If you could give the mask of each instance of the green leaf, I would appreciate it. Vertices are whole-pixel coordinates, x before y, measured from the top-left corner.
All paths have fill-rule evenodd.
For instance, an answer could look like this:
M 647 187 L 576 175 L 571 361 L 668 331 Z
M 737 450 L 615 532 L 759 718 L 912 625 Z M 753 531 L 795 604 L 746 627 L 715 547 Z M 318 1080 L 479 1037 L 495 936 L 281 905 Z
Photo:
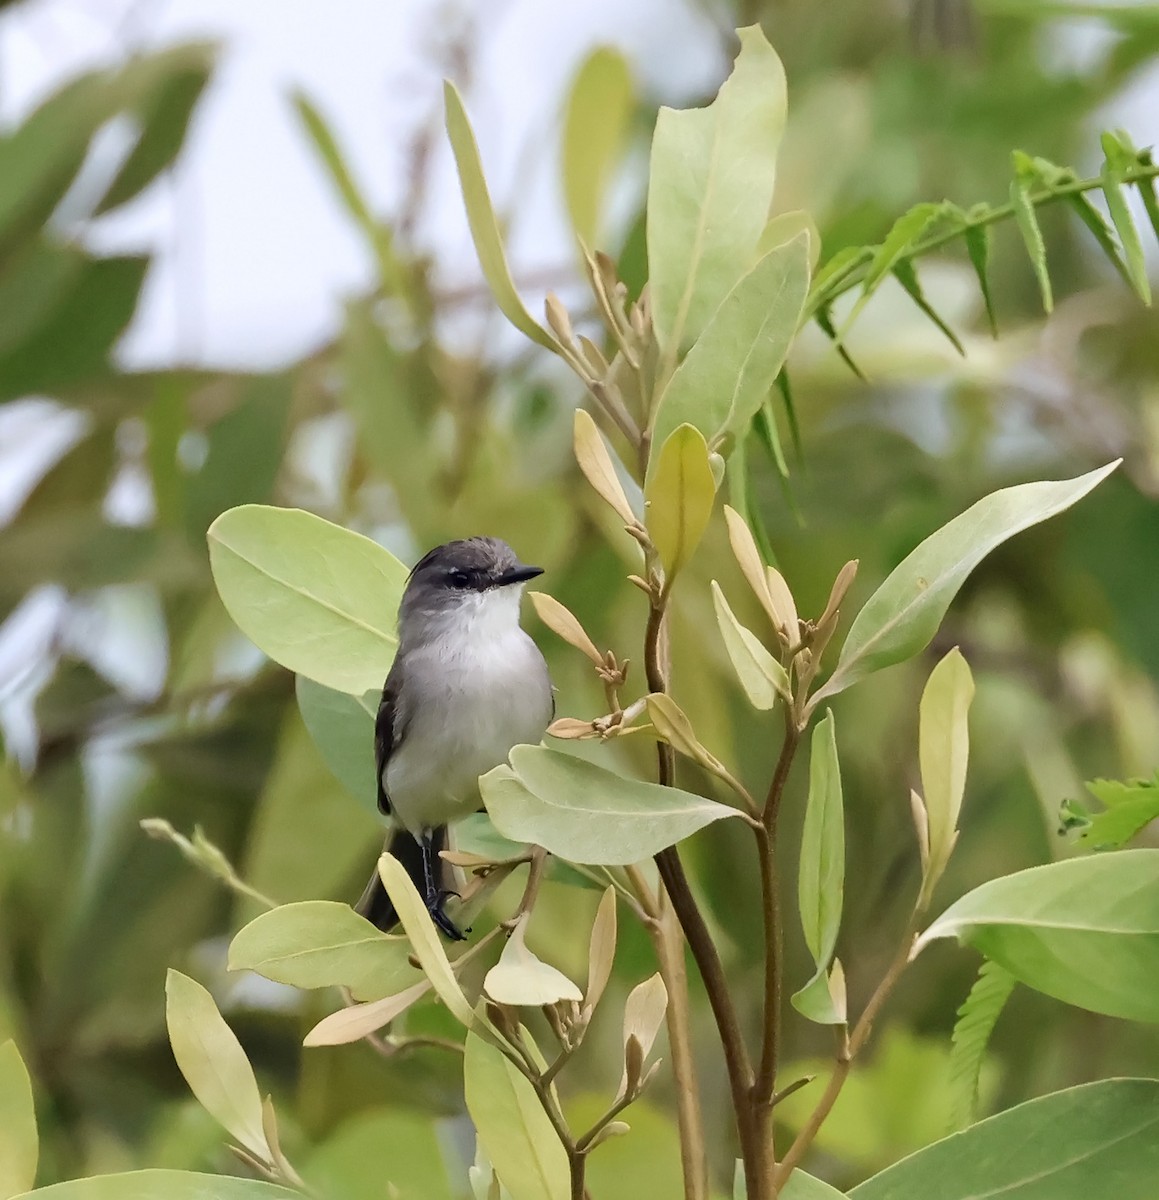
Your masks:
M 222 1018 L 210 993 L 201 984 L 170 968 L 166 980 L 166 1020 L 173 1053 L 182 1074 L 201 1105 L 248 1151 L 266 1161 L 270 1159 L 262 1118 L 262 1104 L 253 1070 L 236 1036 Z
M 240 629 L 273 660 L 328 687 L 356 695 L 382 686 L 396 648 L 395 616 L 407 576 L 406 567 L 373 541 L 301 510 L 248 505 L 223 513 L 208 530 L 210 560 L 216 586 L 228 612 Z
M 601 213 L 607 188 L 625 148 L 635 103 L 635 96 L 630 67 L 622 54 L 610 47 L 597 47 L 583 62 L 573 82 L 566 102 L 563 133 L 562 158 L 564 197 L 573 228 L 583 244 L 594 247 L 599 244 Z
M 300 1200 L 301 1193 L 268 1182 L 177 1170 L 149 1169 L 67 1181 L 26 1193 L 18 1200 Z
M 965 358 L 965 351 L 960 340 L 952 329 L 929 303 L 924 294 L 914 263 L 908 259 L 901 259 L 894 264 L 892 271 L 898 281 L 917 306 L 945 336 L 961 356 Z
M 993 1029 L 1016 983 L 1015 978 L 996 962 L 985 960 L 968 996 L 959 1009 L 952 1035 L 951 1072 L 951 1087 L 953 1098 L 951 1129 L 955 1131 L 966 1128 L 976 1120 L 979 1097 L 979 1084 L 986 1049 Z
M 1005 1200 L 1085 1200 L 1106 1195 L 1112 1179 L 1114 1200 L 1153 1200 L 1159 1169 L 1159 1080 L 1115 1079 L 1088 1084 L 1032 1100 L 921 1150 L 854 1188 L 849 1200 L 976 1200 L 984 1196 Z
M 800 912 L 806 943 L 818 968 L 812 980 L 791 997 L 794 1007 L 809 1019 L 822 1024 L 843 1024 L 846 1014 L 837 1010 L 830 996 L 826 975 L 833 958 L 842 915 L 845 859 L 842 786 L 832 712 L 816 726 L 811 739 L 810 782 L 802 839 L 798 888 Z
M 920 766 L 927 818 L 929 855 L 923 885 L 926 896 L 943 872 L 957 838 L 957 825 L 965 787 L 969 750 L 968 713 L 975 692 L 971 669 L 956 646 L 941 659 L 930 675 L 920 701 L 919 744 Z
M 817 324 L 832 342 L 836 351 L 841 359 L 855 376 L 864 382 L 866 377 L 848 352 L 844 344 L 839 338 L 832 321 L 830 306 L 826 304 L 818 307 L 813 315 Z
M 997 338 L 998 328 L 988 274 L 988 266 L 990 243 L 989 227 L 984 225 L 969 225 L 965 230 L 965 238 L 968 254 L 978 278 L 992 335 Z
M 372 1000 L 396 993 L 419 981 L 419 972 L 410 964 L 411 946 L 407 938 L 383 934 L 347 905 L 330 901 L 310 900 L 280 906 L 255 918 L 235 935 L 228 951 L 229 970 L 252 970 L 268 979 L 302 988 L 347 986 L 358 1000 Z
M 1045 247 L 1034 206 L 1030 198 L 1030 189 L 1036 179 L 1036 174 L 1024 165 L 1025 156 L 1015 151 L 1016 176 L 1010 187 L 1010 198 L 1017 224 L 1036 275 L 1044 309 L 1049 314 L 1053 309 L 1052 289 L 1046 259 Z
M 732 72 L 709 107 L 685 111 L 660 108 L 652 143 L 647 208 L 647 245 L 654 324 L 661 344 L 675 353 L 696 341 L 725 296 L 751 265 L 756 244 L 767 222 L 775 181 L 776 157 L 786 118 L 786 88 L 783 65 L 757 25 L 738 31 L 741 47 Z
M 939 205 L 924 201 L 915 206 L 896 220 L 883 242 L 875 250 L 862 286 L 862 291 L 844 323 L 840 336 L 842 341 L 881 282 L 894 270 L 905 254 L 921 236 L 940 212 Z
M 1095 238 L 1105 255 L 1129 286 L 1135 286 L 1123 259 L 1111 227 L 1103 216 L 1084 193 L 1073 193 L 1068 198 L 1068 203 Z
M 216 49 L 211 43 L 195 43 L 169 49 L 164 52 L 129 62 L 116 82 L 116 91 L 126 96 L 140 130 L 136 145 L 122 164 L 96 210 L 100 214 L 119 206 L 136 196 L 172 164 L 183 146 L 192 115 L 209 79 Z
M 513 748 L 510 768 L 500 765 L 479 780 L 484 801 L 498 831 L 516 841 L 535 843 L 569 861 L 595 865 L 630 865 L 648 858 L 716 820 L 738 815 L 735 809 L 678 789 L 628 779 L 597 765 L 551 749 L 526 745 Z
M 922 542 L 889 576 L 859 612 L 844 643 L 835 673 L 814 696 L 813 704 L 838 693 L 873 672 L 911 657 L 927 647 L 961 584 L 984 557 L 1011 536 L 1069 508 L 1116 468 L 1118 461 L 1070 480 L 1028 483 L 1000 490 L 982 499 Z
M 1159 772 L 1150 780 L 1117 781 L 1099 780 L 1089 781 L 1085 786 L 1104 806 L 1104 812 L 1087 814 L 1079 840 L 1096 849 L 1117 849 L 1129 841 L 1152 821 L 1159 818 Z
M 655 471 L 648 483 L 645 494 L 645 524 L 670 582 L 692 557 L 710 520 L 715 498 L 715 486 L 705 439 L 698 429 L 688 423 L 678 427 L 666 440 L 660 450 Z
M 996 961 L 1020 982 L 1068 1003 L 1094 1011 L 1133 1020 L 1159 1022 L 1159 899 L 1159 850 L 1140 849 L 1066 860 L 1021 871 L 983 884 L 957 901 L 922 934 L 919 945 L 954 936 Z
M 450 1012 L 469 1028 L 476 1018 L 452 970 L 447 956 L 425 905 L 401 862 L 387 852 L 379 858 L 378 872 L 425 975 Z
M 1136 185 L 1149 220 L 1156 237 L 1159 238 L 1159 195 L 1154 175 L 1149 178 L 1139 180 Z M 1149 149 L 1138 152 L 1138 160 L 1141 165 L 1147 167 L 1153 166 L 1153 152 Z
M 821 1180 L 797 1168 L 791 1175 L 779 1194 L 779 1200 L 845 1200 L 845 1194 Z
M 473 240 L 483 273 L 499 309 L 515 327 L 540 346 L 554 351 L 558 348 L 549 333 L 533 320 L 520 299 L 509 270 L 498 224 L 492 206 L 475 138 L 459 93 L 451 81 L 444 81 L 446 128 L 454 154 L 462 193 Z
M 764 711 L 774 707 L 778 696 L 788 699 L 791 695 L 787 672 L 765 647 L 758 637 L 738 621 L 715 579 L 711 586 L 716 617 L 730 660 L 746 694 L 754 707 Z
M 1151 305 L 1151 293 L 1141 241 L 1126 199 L 1124 180 L 1125 170 L 1135 165 L 1135 155 L 1128 153 L 1112 133 L 1104 133 L 1101 137 L 1105 158 L 1102 175 L 1102 187 L 1111 219 L 1118 233 L 1126 261 L 1127 272 L 1130 282 L 1144 304 Z
M 35 1183 L 39 1152 L 39 1142 L 32 1089 L 28 1073 L 15 1042 L 8 1040 L 0 1045 L 0 1200 L 5 1200 L 32 1189 Z
M 739 279 L 724 298 L 663 391 L 656 410 L 653 445 L 659 446 L 682 423 L 694 424 L 714 445 L 727 435 L 742 438 L 773 385 L 799 326 L 809 284 L 809 240 L 803 233 L 769 252 Z
M 297 701 L 302 720 L 328 768 L 350 794 L 369 812 L 378 815 L 376 774 L 374 754 L 374 729 L 380 688 L 358 697 L 329 688 L 303 675 L 297 675 L 295 687 Z
M 567 1154 L 530 1083 L 498 1049 L 473 1033 L 467 1035 L 464 1064 L 464 1086 L 467 1107 L 489 1161 L 513 1200 L 567 1200 L 571 1193 Z

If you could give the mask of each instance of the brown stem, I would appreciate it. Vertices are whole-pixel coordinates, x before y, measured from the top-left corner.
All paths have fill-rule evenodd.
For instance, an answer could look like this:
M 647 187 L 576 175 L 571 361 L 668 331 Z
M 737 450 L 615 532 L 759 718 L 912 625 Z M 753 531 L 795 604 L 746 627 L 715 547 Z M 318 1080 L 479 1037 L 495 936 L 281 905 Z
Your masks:
M 862 1013 L 851 1034 L 842 1036 L 837 1053 L 835 1066 L 824 1093 L 777 1169 L 775 1180 L 777 1188 L 782 1187 L 808 1150 L 837 1099 L 849 1074 L 852 1061 L 863 1047 L 871 1032 L 874 1020 L 910 961 L 913 953 L 915 934 L 914 921 L 910 922 L 897 952 Z
M 754 1090 L 754 1100 L 767 1114 L 771 1113 L 779 1054 L 779 1032 L 782 998 L 782 924 L 776 854 L 777 821 L 785 788 L 800 738 L 800 733 L 794 716 L 786 706 L 785 737 L 763 809 L 763 828 L 756 832 L 761 885 L 765 943 L 765 980 L 761 1059 Z
M 689 886 L 677 849 L 673 846 L 660 851 L 655 858 L 666 892 L 701 975 L 721 1039 L 747 1176 L 750 1164 L 755 1162 L 754 1126 L 749 1113 L 749 1093 L 753 1079 L 752 1069 L 717 949 Z M 665 609 L 657 597 L 651 606 L 645 637 L 645 666 L 648 689 L 652 692 L 667 692 L 667 665 L 662 645 L 662 633 Z M 686 1150 L 685 1195 L 703 1194 L 706 1169 L 702 1159 L 697 1163 Z M 667 743 L 657 741 L 658 781 L 667 787 L 674 784 L 674 751 Z M 680 1090 L 695 1088 L 694 1075 L 678 1081 Z M 702 1147 L 703 1139 L 697 1110 L 698 1144 Z M 695 1167 L 695 1183 L 691 1182 L 687 1171 Z M 750 1195 L 756 1200 L 761 1193 L 750 1189 Z M 687 1067 L 694 1067 L 690 1054 Z

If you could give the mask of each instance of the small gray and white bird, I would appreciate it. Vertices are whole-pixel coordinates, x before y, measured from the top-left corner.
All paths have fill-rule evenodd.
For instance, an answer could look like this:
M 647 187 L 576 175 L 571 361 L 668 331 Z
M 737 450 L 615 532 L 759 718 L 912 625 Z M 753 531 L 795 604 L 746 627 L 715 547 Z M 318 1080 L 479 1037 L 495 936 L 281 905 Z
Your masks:
M 399 827 L 387 839 L 386 849 L 402 862 L 425 900 L 434 922 L 449 939 L 461 940 L 463 935 L 443 911 L 447 896 L 439 852 L 447 846 L 447 825 L 480 809 L 479 776 L 505 761 L 513 745 L 539 742 L 555 711 L 552 689 L 544 657 L 520 624 L 520 602 L 525 583 L 543 570 L 522 564 L 504 540 L 476 537 L 440 545 L 425 555 L 410 573 L 399 608 L 397 653 L 386 680 L 377 714 L 375 743 L 379 810 L 393 817 Z M 355 909 L 381 929 L 391 929 L 399 920 L 376 871 Z

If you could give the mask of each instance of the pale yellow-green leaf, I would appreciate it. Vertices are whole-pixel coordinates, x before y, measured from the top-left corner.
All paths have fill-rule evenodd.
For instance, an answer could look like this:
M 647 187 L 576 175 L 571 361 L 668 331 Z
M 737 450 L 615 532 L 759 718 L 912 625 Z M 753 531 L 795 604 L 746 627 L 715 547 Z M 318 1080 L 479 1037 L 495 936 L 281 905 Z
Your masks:
M 403 865 L 390 854 L 382 854 L 378 864 L 379 875 L 422 967 L 436 992 L 452 1014 L 469 1028 L 474 1022 L 474 1014 L 453 972 L 434 925 L 424 904 Z
M 508 266 L 498 223 L 493 209 L 474 134 L 458 91 L 450 81 L 445 81 L 444 88 L 446 129 L 454 155 L 471 233 L 482 270 L 499 309 L 515 327 L 536 343 L 553 351 L 557 348 L 554 339 L 531 317 L 518 294 Z
M 582 408 L 576 410 L 573 428 L 573 449 L 579 467 L 593 488 L 627 525 L 635 524 L 637 519 L 626 496 L 612 460 L 611 454 L 594 420 L 588 412 Z
M 675 429 L 661 447 L 655 470 L 646 488 L 646 527 L 669 578 L 673 578 L 690 560 L 710 520 L 715 496 L 715 485 L 704 437 L 694 425 L 684 424 Z
M 499 960 L 487 973 L 484 980 L 484 991 L 491 1000 L 503 1005 L 537 1007 L 554 1004 L 563 1000 L 581 1001 L 583 997 L 578 987 L 559 970 L 540 959 L 526 947 L 526 929 L 530 914 L 523 913 L 505 946 Z
M 804 210 L 793 210 L 771 218 L 766 225 L 758 241 L 754 257 L 758 261 L 771 250 L 786 244 L 802 233 L 808 238 L 808 259 L 810 274 L 815 271 L 821 249 L 821 236 L 810 213 Z
M 643 861 L 716 820 L 738 815 L 735 809 L 678 789 L 629 779 L 597 765 L 553 749 L 526 745 L 513 748 L 510 767 L 500 766 L 480 778 L 482 796 L 497 829 L 514 840 L 535 843 L 569 861 L 598 865 L 627 865 Z
M 610 976 L 614 960 L 617 937 L 617 901 L 615 888 L 610 886 L 605 891 L 601 899 L 591 931 L 588 961 L 588 976 L 584 999 L 585 1007 L 589 1010 L 594 1010 L 602 996 Z
M 710 753 L 698 740 L 687 716 L 671 697 L 664 693 L 652 693 L 647 698 L 648 715 L 657 733 L 678 752 L 706 766 L 712 766 L 717 762 Z
M 683 422 L 698 427 L 715 449 L 745 436 L 755 414 L 767 399 L 798 330 L 809 286 L 808 239 L 803 233 L 785 245 L 774 248 L 740 278 L 721 303 L 704 330 L 668 382 L 657 405 L 653 426 L 653 446 L 659 446 Z
M 952 848 L 965 787 L 969 750 L 968 713 L 975 691 L 970 667 L 956 646 L 935 667 L 928 680 L 920 702 L 919 741 L 920 765 L 928 823 L 930 874 L 935 880 L 945 866 Z
M 654 322 L 661 344 L 682 347 L 694 342 L 731 288 L 751 264 L 758 239 L 767 221 L 774 190 L 777 151 L 784 127 L 787 107 L 785 77 L 779 58 L 757 25 L 739 31 L 741 47 L 732 72 L 709 107 L 684 111 L 660 108 L 652 144 L 647 207 L 647 243 Z
M 464 1086 L 467 1107 L 486 1155 L 512 1200 L 569 1200 L 570 1177 L 567 1155 L 531 1084 L 498 1049 L 469 1031 L 466 1042 L 464 1064 Z
M 769 616 L 776 630 L 786 627 L 789 618 L 787 613 L 778 609 L 770 592 L 766 568 L 752 533 L 743 517 L 729 505 L 724 505 L 724 512 L 731 548 L 741 570 L 757 598 Z
M 401 992 L 375 1001 L 347 1007 L 329 1015 L 316 1024 L 305 1037 L 303 1045 L 310 1047 L 346 1044 L 360 1039 L 390 1023 L 427 994 L 432 989 L 429 979 L 423 979 Z
M 0 1044 L 0 1200 L 5 1200 L 30 1190 L 34 1187 L 39 1153 L 39 1141 L 31 1083 L 28 1073 L 15 1042 L 10 1040 Z
M 270 1155 L 263 1128 L 262 1104 L 253 1070 L 236 1036 L 221 1016 L 211 995 L 201 984 L 170 968 L 166 981 L 166 1018 L 172 1050 L 180 1070 L 198 1101 L 245 1149 L 267 1161 Z
M 23 1194 L 15 1200 L 301 1200 L 301 1192 L 261 1180 L 247 1179 L 212 1174 L 166 1169 L 147 1169 L 71 1180 Z
M 623 55 L 612 47 L 597 47 L 583 62 L 572 84 L 565 108 L 562 155 L 564 195 L 573 228 L 581 241 L 590 246 L 598 245 L 605 194 L 626 145 L 635 98 L 630 69 Z
M 635 1037 L 640 1044 L 644 1057 L 649 1053 L 665 1017 L 668 1003 L 668 992 L 660 974 L 656 973 L 635 987 L 629 995 L 625 1005 L 623 1029 L 623 1039 L 626 1046 L 630 1037 Z
M 208 528 L 210 562 L 217 590 L 235 623 L 259 648 L 280 665 L 341 692 L 357 695 L 382 686 L 397 647 L 396 613 L 408 572 L 401 562 L 372 540 L 301 510 L 248 504 L 225 512 Z
M 756 709 L 765 710 L 773 708 L 779 696 L 788 697 L 790 693 L 788 676 L 783 666 L 770 653 L 755 635 L 736 618 L 715 579 L 711 586 L 717 622 L 734 669 L 750 702 Z
M 580 651 L 597 666 L 602 666 L 604 662 L 603 657 L 590 638 L 579 621 L 563 604 L 548 594 L 539 592 L 529 592 L 529 597 L 540 620 L 565 641 Z

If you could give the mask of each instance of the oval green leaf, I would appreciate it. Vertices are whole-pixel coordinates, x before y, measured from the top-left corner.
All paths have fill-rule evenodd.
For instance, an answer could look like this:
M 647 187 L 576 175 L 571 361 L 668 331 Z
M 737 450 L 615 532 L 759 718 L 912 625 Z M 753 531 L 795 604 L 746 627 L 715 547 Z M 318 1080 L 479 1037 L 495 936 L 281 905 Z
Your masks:
M 994 549 L 1015 534 L 1065 510 L 1089 492 L 1118 466 L 1119 460 L 1071 480 L 1028 483 L 1000 490 L 982 499 L 922 542 L 889 576 L 859 612 L 844 643 L 835 673 L 815 695 L 813 703 L 838 693 L 873 672 L 912 657 L 928 646 L 953 598 L 972 570 Z
M 756 245 L 767 221 L 774 189 L 777 152 L 784 128 L 787 108 L 785 75 L 782 64 L 758 26 L 738 30 L 741 48 L 730 75 L 709 107 L 684 111 L 660 108 L 651 149 L 646 232 L 654 322 L 661 344 L 677 348 L 695 341 L 728 292 L 751 264 Z
M 1025 870 L 989 882 L 960 898 L 923 933 L 920 944 L 947 937 L 958 937 L 1001 965 L 1020 982 L 1066 1002 L 1096 1012 L 1140 1021 L 1159 1022 L 1159 863 L 1159 850 L 1137 849 L 1063 861 Z
M 418 981 L 420 974 L 408 961 L 412 951 L 408 938 L 384 934 L 345 904 L 329 901 L 305 901 L 280 906 L 257 917 L 236 934 L 229 948 L 228 963 L 229 970 L 250 970 L 274 981 L 306 989 L 334 986 L 347 986 L 358 1000 L 372 1000 L 392 994 Z
M 39 1142 L 31 1084 L 27 1070 L 15 1042 L 9 1040 L 0 1045 L 0 1200 L 4 1200 L 30 1190 L 34 1187 L 39 1151 Z
M 330 771 L 353 797 L 377 817 L 379 813 L 374 750 L 374 730 L 381 685 L 360 697 L 329 688 L 303 675 L 297 675 L 295 687 L 298 708 L 310 736 Z
M 923 1149 L 852 1189 L 849 1200 L 977 1200 L 1082 1200 L 1113 1195 L 1115 1200 L 1153 1200 L 1159 1172 L 1159 1080 L 1116 1078 L 1076 1087 L 1024 1103 Z
M 670 581 L 687 564 L 699 543 L 711 517 L 715 496 L 715 484 L 704 436 L 692 424 L 683 424 L 673 431 L 661 447 L 655 470 L 646 488 L 646 527 Z
M 173 1053 L 182 1074 L 199 1102 L 245 1149 L 267 1161 L 271 1158 L 263 1127 L 261 1100 L 253 1070 L 236 1036 L 222 1018 L 210 993 L 201 984 L 170 968 L 166 981 L 166 1020 Z
M 301 510 L 247 504 L 221 514 L 208 531 L 211 568 L 222 602 L 239 628 L 275 662 L 335 690 L 359 696 L 382 685 L 396 649 L 395 617 L 408 572 L 403 564 L 374 541 Z
M 803 232 L 763 256 L 731 289 L 661 394 L 655 418 L 653 445 L 662 445 L 671 432 L 685 422 L 696 425 L 714 445 L 725 435 L 742 438 L 773 386 L 799 326 L 809 284 L 809 236 Z
M 843 1024 L 846 1014 L 838 1011 L 831 997 L 826 974 L 834 955 L 843 907 L 845 856 L 842 787 L 832 712 L 816 726 L 811 738 L 810 781 L 803 832 L 798 885 L 800 914 L 806 942 L 816 964 L 816 972 L 808 984 L 791 997 L 794 1007 L 809 1019 L 822 1024 Z
M 571 862 L 598 865 L 629 865 L 644 860 L 717 820 L 738 815 L 732 808 L 681 790 L 625 778 L 602 767 L 555 750 L 527 745 L 513 749 L 510 768 L 501 765 L 480 779 L 484 801 L 498 830 L 514 840 L 535 843 Z
M 163 1169 L 149 1169 L 67 1181 L 21 1195 L 15 1200 L 301 1200 L 301 1193 L 268 1182 L 202 1173 Z
M 464 1083 L 467 1108 L 488 1159 L 513 1200 L 567 1200 L 570 1195 L 570 1176 L 566 1152 L 530 1083 L 497 1048 L 470 1032 L 465 1045 Z

